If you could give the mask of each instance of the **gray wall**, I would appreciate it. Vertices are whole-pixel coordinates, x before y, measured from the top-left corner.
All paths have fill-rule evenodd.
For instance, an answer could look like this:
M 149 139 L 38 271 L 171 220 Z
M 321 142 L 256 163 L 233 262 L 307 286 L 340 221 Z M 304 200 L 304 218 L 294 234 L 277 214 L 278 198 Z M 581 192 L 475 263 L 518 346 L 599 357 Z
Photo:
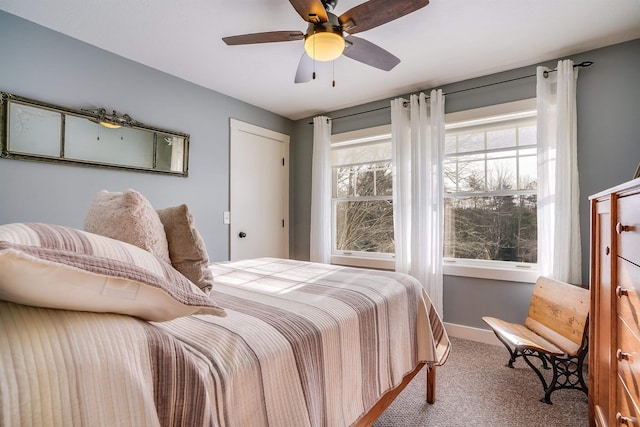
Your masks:
M 57 223 L 81 228 L 88 204 L 98 190 L 122 191 L 131 188 L 142 192 L 157 209 L 186 202 L 192 210 L 198 229 L 203 234 L 211 260 L 228 260 L 228 226 L 223 224 L 222 215 L 229 206 L 229 119 L 233 118 L 290 135 L 293 121 L 123 58 L 0 11 L 0 90 L 70 108 L 102 107 L 124 113 L 143 123 L 190 134 L 189 178 L 115 170 L 0 159 L 0 223 L 35 221 Z
M 640 39 L 570 56 L 575 63 L 590 60 L 596 62 L 592 67 L 580 70 L 577 91 L 578 127 L 578 158 L 580 173 L 581 201 L 580 205 L 583 260 L 583 283 L 587 284 L 589 279 L 589 215 L 588 196 L 602 190 L 630 179 L 640 159 L 640 110 L 637 105 L 640 95 Z M 497 316 L 507 320 L 521 322 L 525 317 L 533 285 L 451 276 L 444 276 L 444 321 L 487 329 L 481 319 L 483 315 Z M 557 60 L 444 86 L 443 91 L 448 94 L 445 103 L 446 113 L 535 97 L 535 77 L 454 94 L 452 92 L 535 74 L 536 65 L 556 66 Z M 296 170 L 292 171 L 295 234 L 292 246 L 292 258 L 307 259 L 309 255 L 310 182 L 312 143 L 312 129 L 308 118 L 296 122 L 293 129 L 292 164 Z M 390 109 L 383 110 L 333 121 L 333 133 L 337 133 L 390 123 Z M 386 99 L 377 102 L 326 114 L 332 118 L 387 106 L 390 102 Z

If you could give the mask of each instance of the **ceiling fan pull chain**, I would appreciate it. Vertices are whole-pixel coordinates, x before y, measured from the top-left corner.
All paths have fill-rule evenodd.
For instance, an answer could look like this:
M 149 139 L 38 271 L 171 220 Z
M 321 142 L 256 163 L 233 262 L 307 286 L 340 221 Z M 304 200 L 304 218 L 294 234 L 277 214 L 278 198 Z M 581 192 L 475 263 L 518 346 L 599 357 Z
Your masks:
M 335 61 L 336 60 L 332 61 L 332 79 L 333 77 L 332 83 L 332 87 L 335 87 Z
M 316 78 L 316 71 L 315 66 L 316 68 L 315 49 L 315 38 L 311 41 L 313 41 L 313 50 L 314 54 L 312 60 L 313 58 L 313 70 L 312 79 L 315 80 Z

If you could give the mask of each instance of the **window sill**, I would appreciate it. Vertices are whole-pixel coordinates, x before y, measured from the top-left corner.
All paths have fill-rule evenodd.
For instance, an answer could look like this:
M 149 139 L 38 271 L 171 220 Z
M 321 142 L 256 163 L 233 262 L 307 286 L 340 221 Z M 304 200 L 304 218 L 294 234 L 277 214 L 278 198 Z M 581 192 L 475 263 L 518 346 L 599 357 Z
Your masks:
M 331 255 L 331 264 L 346 266 L 366 268 L 395 271 L 395 259 L 388 259 L 369 257 L 362 257 L 346 255 Z
M 467 277 L 515 282 L 530 283 L 535 283 L 538 277 L 538 272 L 535 267 L 523 269 L 512 266 L 494 266 L 454 263 L 449 263 L 445 261 L 443 265 L 443 275 Z M 345 266 L 395 271 L 395 259 L 387 259 L 371 257 L 362 257 L 350 255 L 331 255 L 331 264 Z
M 522 269 L 512 266 L 494 266 L 462 264 L 453 264 L 445 261 L 443 265 L 443 275 L 469 277 L 496 280 L 517 282 L 530 283 L 535 283 L 538 277 L 538 272 L 535 267 Z

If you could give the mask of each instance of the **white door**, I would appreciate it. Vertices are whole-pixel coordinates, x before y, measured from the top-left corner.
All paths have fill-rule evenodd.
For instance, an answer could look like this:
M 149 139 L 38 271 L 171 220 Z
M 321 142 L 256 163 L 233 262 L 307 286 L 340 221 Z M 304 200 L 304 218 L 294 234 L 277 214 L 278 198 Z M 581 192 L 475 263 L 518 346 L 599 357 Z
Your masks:
M 230 255 L 231 261 L 261 257 L 289 258 L 289 165 L 289 136 L 231 119 L 230 128 Z

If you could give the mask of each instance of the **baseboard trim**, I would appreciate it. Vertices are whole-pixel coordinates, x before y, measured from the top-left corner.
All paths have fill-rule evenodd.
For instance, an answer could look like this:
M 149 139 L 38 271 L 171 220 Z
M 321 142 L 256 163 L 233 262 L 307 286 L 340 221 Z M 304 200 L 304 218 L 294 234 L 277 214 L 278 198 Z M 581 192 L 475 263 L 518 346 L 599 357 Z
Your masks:
M 457 338 L 460 338 L 483 343 L 500 346 L 502 345 L 491 330 L 487 330 L 473 327 L 445 322 L 445 328 L 449 336 Z

